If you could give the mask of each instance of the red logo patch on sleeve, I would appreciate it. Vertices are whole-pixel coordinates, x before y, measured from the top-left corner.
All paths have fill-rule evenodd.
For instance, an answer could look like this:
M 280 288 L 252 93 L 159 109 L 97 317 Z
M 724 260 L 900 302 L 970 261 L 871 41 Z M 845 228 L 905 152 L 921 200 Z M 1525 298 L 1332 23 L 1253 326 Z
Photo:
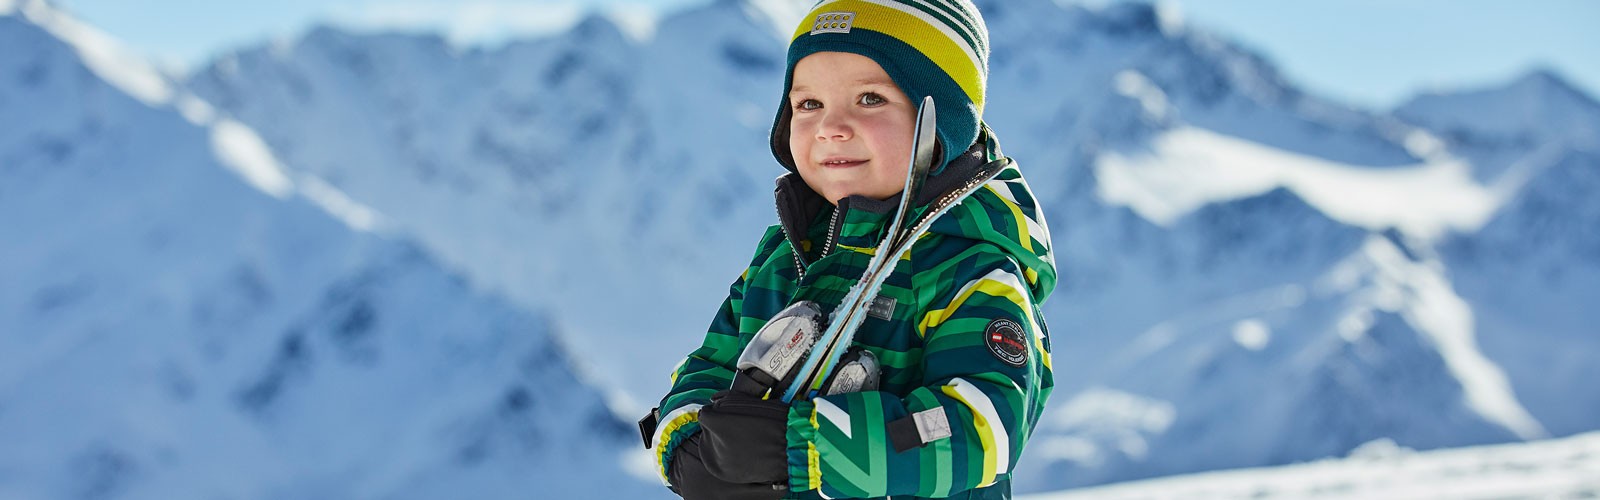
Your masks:
M 1003 318 L 990 321 L 985 330 L 985 344 L 993 355 L 998 359 L 1013 367 L 1021 367 L 1026 364 L 1029 350 L 1022 327 L 1016 322 L 1010 319 Z

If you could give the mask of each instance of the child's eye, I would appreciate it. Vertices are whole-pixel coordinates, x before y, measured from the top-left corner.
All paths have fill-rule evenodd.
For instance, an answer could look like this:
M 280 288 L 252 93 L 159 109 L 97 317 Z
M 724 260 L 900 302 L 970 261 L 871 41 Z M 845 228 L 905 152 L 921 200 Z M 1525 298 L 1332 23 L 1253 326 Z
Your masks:
M 811 110 L 820 109 L 822 106 L 820 102 L 814 99 L 804 99 L 794 104 L 794 108 L 801 110 Z
M 858 103 L 865 106 L 877 106 L 888 103 L 886 99 L 878 93 L 868 92 L 861 95 L 858 99 Z

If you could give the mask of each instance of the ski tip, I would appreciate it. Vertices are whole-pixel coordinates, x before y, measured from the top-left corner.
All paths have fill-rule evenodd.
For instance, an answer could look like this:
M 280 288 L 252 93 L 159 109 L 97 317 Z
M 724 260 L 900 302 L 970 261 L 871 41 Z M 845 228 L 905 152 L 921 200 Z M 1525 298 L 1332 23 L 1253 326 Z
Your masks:
M 914 140 L 914 148 L 911 169 L 915 171 L 924 171 L 931 168 L 933 153 L 936 140 L 937 114 L 935 102 L 932 96 L 926 96 L 919 107 Z
M 936 126 L 936 120 L 937 112 L 935 102 L 932 96 L 926 96 L 919 105 L 917 115 L 916 132 L 919 136 L 931 139 Z

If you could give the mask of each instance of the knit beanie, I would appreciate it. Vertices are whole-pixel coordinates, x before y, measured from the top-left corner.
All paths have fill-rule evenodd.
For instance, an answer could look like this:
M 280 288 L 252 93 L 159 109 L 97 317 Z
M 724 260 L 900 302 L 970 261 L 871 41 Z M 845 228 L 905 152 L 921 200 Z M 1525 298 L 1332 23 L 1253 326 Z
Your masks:
M 790 107 L 787 100 L 797 62 L 816 52 L 846 52 L 868 57 L 877 63 L 913 103 L 920 103 L 926 95 L 935 98 L 937 110 L 936 136 L 943 154 L 931 172 L 936 175 L 951 160 L 963 153 L 977 138 L 985 100 L 989 46 L 987 29 L 977 8 L 968 0 L 820 0 L 802 20 L 789 45 L 782 97 L 770 141 L 775 158 L 788 170 L 797 171 L 789 146 Z

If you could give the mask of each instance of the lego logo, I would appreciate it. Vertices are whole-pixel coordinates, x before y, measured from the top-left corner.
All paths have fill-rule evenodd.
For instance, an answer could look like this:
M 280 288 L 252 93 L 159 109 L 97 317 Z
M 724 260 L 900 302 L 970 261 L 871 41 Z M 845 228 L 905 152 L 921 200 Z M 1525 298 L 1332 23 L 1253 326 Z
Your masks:
M 852 12 L 827 12 L 818 15 L 810 34 L 829 33 L 849 33 L 856 13 Z
M 1013 367 L 1023 367 L 1027 362 L 1028 348 L 1022 327 L 1017 322 L 1004 318 L 992 320 L 986 328 L 985 344 L 996 358 Z

